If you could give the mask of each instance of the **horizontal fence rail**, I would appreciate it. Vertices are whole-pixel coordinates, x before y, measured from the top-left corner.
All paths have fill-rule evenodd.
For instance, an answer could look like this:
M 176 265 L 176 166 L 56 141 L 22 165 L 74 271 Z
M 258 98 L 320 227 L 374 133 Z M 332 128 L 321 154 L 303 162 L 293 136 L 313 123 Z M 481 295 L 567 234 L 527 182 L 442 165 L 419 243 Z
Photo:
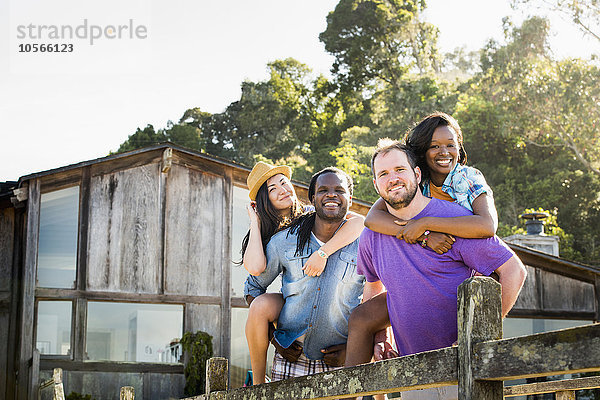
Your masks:
M 571 391 L 573 392 L 579 390 L 600 388 L 600 377 L 587 377 L 585 378 L 581 378 L 553 381 L 532 383 L 505 387 L 504 392 L 504 398 L 526 395 L 530 395 L 559 392 L 564 391 Z
M 500 285 L 491 278 L 478 277 L 469 279 L 459 286 L 458 297 L 458 317 L 459 335 L 458 346 L 410 355 L 388 360 L 265 384 L 235 389 L 227 391 L 227 359 L 213 358 L 207 364 L 207 394 L 189 398 L 197 400 L 314 399 L 333 399 L 346 397 L 398 392 L 459 384 L 459 400 L 500 400 L 506 396 L 516 396 L 517 391 L 531 385 L 520 385 L 514 389 L 503 387 L 503 380 L 581 372 L 600 371 L 600 324 L 596 324 L 527 336 L 501 340 L 502 333 L 500 312 Z M 557 398 L 573 388 L 557 387 Z M 591 384 L 594 380 L 580 381 L 580 385 Z
M 475 371 L 475 379 L 504 380 L 555 375 L 561 374 L 598 371 L 600 364 L 600 324 L 589 325 L 527 336 L 488 342 L 478 343 L 473 347 L 478 361 L 478 367 Z

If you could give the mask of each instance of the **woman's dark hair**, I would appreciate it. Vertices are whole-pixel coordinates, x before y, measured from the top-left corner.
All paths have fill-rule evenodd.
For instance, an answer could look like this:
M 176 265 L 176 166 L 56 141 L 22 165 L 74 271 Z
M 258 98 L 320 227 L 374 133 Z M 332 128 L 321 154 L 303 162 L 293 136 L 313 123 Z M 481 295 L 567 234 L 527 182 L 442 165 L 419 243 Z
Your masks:
M 462 131 L 457 121 L 451 116 L 442 112 L 435 112 L 427 116 L 411 129 L 405 137 L 405 141 L 408 147 L 414 152 L 417 157 L 417 164 L 421 170 L 423 180 L 428 180 L 430 176 L 429 169 L 425 160 L 425 155 L 430 146 L 434 132 L 439 126 L 447 126 L 453 130 L 456 134 L 459 147 L 459 154 L 458 163 L 463 164 L 467 163 L 467 155 L 464 149 Z
M 303 204 L 296 197 L 291 208 L 291 212 L 289 217 L 282 217 L 278 211 L 272 204 L 268 195 L 267 182 L 262 184 L 257 193 L 256 200 L 256 211 L 260 220 L 260 228 L 263 250 L 266 255 L 266 248 L 267 244 L 273 235 L 280 230 L 286 228 L 304 212 Z M 243 257 L 247 248 L 249 239 L 250 232 L 249 230 L 242 241 L 242 260 L 239 264 L 243 264 Z
M 295 253 L 295 256 L 300 255 L 309 242 L 311 233 L 314 226 L 316 215 L 316 211 L 302 215 L 293 222 L 287 235 L 297 233 L 297 245 Z M 327 167 L 313 175 L 309 184 L 308 196 L 312 203 L 315 194 L 317 178 L 326 173 L 333 173 L 346 180 L 350 196 L 353 192 L 353 180 L 346 172 L 334 167 Z

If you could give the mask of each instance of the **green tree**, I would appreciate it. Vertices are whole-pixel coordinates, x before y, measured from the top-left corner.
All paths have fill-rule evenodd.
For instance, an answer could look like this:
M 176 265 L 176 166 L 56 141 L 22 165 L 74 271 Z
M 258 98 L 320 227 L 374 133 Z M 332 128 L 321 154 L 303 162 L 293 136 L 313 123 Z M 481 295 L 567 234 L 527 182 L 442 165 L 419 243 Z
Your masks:
M 425 7 L 424 0 L 341 0 L 336 7 L 327 17 L 327 29 L 318 36 L 328 52 L 335 56 L 332 71 L 343 87 L 359 90 L 381 81 L 393 86 L 397 85 L 403 75 L 414 67 L 422 73 L 437 68 L 438 64 L 437 38 L 438 32 L 437 28 L 420 20 L 420 13 Z
M 352 127 L 342 133 L 342 139 L 336 149 L 332 150 L 330 154 L 335 158 L 335 165 L 346 172 L 353 178 L 354 184 L 354 196 L 363 200 L 375 201 L 378 196 L 375 191 L 372 182 L 372 177 L 370 165 L 371 156 L 374 151 L 373 136 L 368 127 Z
M 128 137 L 128 139 L 123 143 L 122 143 L 117 151 L 117 153 L 125 152 L 139 148 L 161 143 L 167 140 L 163 132 L 159 130 L 157 133 L 152 125 L 148 124 L 144 129 L 137 128 L 136 132 Z
M 164 132 L 164 133 L 168 141 L 172 142 L 190 149 L 197 150 L 202 150 L 203 146 L 201 140 L 200 131 L 195 127 L 183 124 L 174 124 L 168 120 L 167 127 Z
M 522 112 L 519 121 L 526 134 L 524 138 L 528 144 L 539 146 L 560 146 L 571 153 L 581 165 L 581 168 L 600 176 L 600 102 L 600 68 L 582 60 L 565 60 L 549 63 L 539 59 L 532 62 L 532 67 L 521 75 L 522 83 L 512 90 L 515 100 L 511 105 L 513 109 L 519 108 Z
M 565 232 L 558 224 L 557 209 L 547 210 L 539 207 L 522 210 L 521 214 L 526 213 L 540 212 L 548 214 L 548 217 L 542 221 L 544 221 L 544 235 L 557 236 L 560 244 L 560 256 L 572 260 L 581 259 L 582 257 L 580 253 L 573 248 L 574 235 Z M 515 234 L 526 234 L 525 222 L 522 218 L 517 226 L 511 226 L 504 224 L 500 224 L 497 234 L 501 237 L 504 237 Z
M 522 27 L 514 28 L 505 20 L 505 27 L 509 44 L 500 47 L 491 42 L 485 50 L 482 57 L 483 72 L 478 83 L 486 92 L 486 96 L 505 109 L 509 118 L 507 128 L 521 135 L 525 144 L 536 146 L 559 146 L 569 151 L 578 161 L 584 169 L 600 175 L 600 156 L 597 150 L 600 146 L 600 133 L 599 129 L 600 115 L 600 68 L 590 62 L 576 59 L 556 61 L 549 58 L 547 41 L 549 26 L 547 20 L 537 17 L 533 17 L 523 23 Z
M 510 226 L 518 225 L 518 215 L 525 209 L 533 207 L 556 210 L 558 222 L 565 232 L 573 236 L 572 247 L 567 242 L 561 243 L 561 253 L 591 263 L 599 261 L 598 243 L 600 239 L 600 232 L 598 228 L 600 179 L 597 173 L 598 133 L 597 101 L 596 66 L 581 60 L 552 60 L 547 51 L 548 22 L 539 18 L 532 18 L 519 27 L 513 27 L 506 21 L 507 44 L 503 45 L 490 41 L 482 53 L 481 70 L 468 84 L 468 90 L 460 95 L 455 114 L 463 129 L 470 164 L 482 170 L 493 188 L 501 222 Z
M 233 135 L 233 145 L 239 159 L 248 163 L 253 161 L 252 155 L 258 153 L 275 160 L 283 155 L 298 154 L 304 144 L 310 136 L 313 128 L 306 104 L 311 91 L 311 70 L 305 65 L 293 59 L 287 59 L 269 63 L 270 77 L 269 81 L 256 83 L 250 82 L 244 82 L 242 86 L 242 96 L 240 100 L 240 107 L 236 116 L 236 130 Z
M 465 46 L 455 48 L 452 52 L 446 53 L 443 55 L 444 61 L 442 71 L 448 73 L 455 73 L 449 77 L 456 79 L 462 79 L 470 77 L 476 73 L 479 65 L 479 51 L 467 51 Z
M 119 153 L 166 142 L 171 142 L 193 150 L 202 150 L 199 130 L 191 126 L 183 124 L 175 124 L 171 121 L 167 121 L 167 128 L 155 131 L 153 125 L 148 125 L 142 130 L 138 128 L 134 134 L 129 136 L 127 141 L 121 144 L 117 152 Z
M 205 332 L 201 331 L 197 331 L 196 333 L 186 332 L 181 339 L 181 343 L 186 361 L 184 369 L 184 375 L 186 380 L 186 384 L 184 389 L 184 393 L 189 396 L 193 396 L 205 393 L 206 381 L 206 363 L 213 355 L 212 336 Z
M 456 85 L 431 73 L 421 75 L 407 74 L 399 81 L 397 87 L 390 87 L 386 85 L 379 91 L 374 94 L 371 100 L 371 117 L 376 126 L 372 129 L 376 137 L 386 137 L 397 139 L 402 139 L 409 129 L 422 118 L 436 110 L 453 113 L 458 96 Z M 372 145 L 376 144 L 377 139 L 375 138 Z
M 180 122 L 199 131 L 201 148 L 209 153 L 247 164 L 253 164 L 255 155 L 261 155 L 273 160 L 302 153 L 303 145 L 312 133 L 313 127 L 308 106 L 313 76 L 309 67 L 293 59 L 285 59 L 269 63 L 270 77 L 268 81 L 256 82 L 246 81 L 242 83 L 242 94 L 239 100 L 231 103 L 223 113 L 211 114 L 204 113 L 197 109 L 187 110 Z

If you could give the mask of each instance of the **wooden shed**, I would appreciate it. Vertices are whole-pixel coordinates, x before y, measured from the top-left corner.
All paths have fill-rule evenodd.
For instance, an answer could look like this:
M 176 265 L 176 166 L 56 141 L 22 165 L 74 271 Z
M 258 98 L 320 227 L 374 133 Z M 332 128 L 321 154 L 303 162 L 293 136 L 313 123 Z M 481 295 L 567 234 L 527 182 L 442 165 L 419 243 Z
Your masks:
M 205 331 L 212 335 L 215 355 L 230 358 L 232 387 L 241 385 L 250 366 L 243 327 L 248 312 L 241 294 L 246 271 L 237 264 L 241 240 L 248 227 L 245 206 L 249 200 L 245 181 L 250 168 L 170 144 L 164 144 L 21 177 L 17 182 L 5 182 L 0 187 L 0 311 L 0 397 L 8 399 L 37 399 L 39 381 L 49 377 L 53 368 L 63 367 L 66 394 L 73 391 L 100 399 L 114 398 L 122 386 L 133 386 L 141 399 L 162 399 L 183 397 L 184 379 L 178 340 L 184 332 Z M 599 319 L 600 268 L 565 261 L 527 248 L 512 246 L 529 268 L 529 279 L 506 325 L 506 333 L 543 331 L 559 326 L 571 326 Z M 355 199 L 352 210 L 366 215 L 369 204 Z M 306 185 L 294 182 L 300 197 L 306 197 Z

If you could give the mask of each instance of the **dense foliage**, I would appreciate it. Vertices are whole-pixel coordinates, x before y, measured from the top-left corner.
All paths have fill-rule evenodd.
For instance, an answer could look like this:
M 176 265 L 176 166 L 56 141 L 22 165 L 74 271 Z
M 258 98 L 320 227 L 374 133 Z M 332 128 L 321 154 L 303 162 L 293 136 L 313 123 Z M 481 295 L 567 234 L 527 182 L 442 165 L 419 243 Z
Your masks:
M 555 59 L 548 45 L 550 27 L 547 20 L 534 16 L 515 27 L 508 18 L 504 20 L 505 42 L 490 41 L 477 53 L 466 53 L 463 48 L 442 56 L 437 49 L 438 29 L 421 18 L 425 0 L 341 0 L 327 18 L 327 29 L 319 36 L 327 51 L 335 57 L 331 79 L 315 75 L 308 66 L 291 58 L 269 62 L 269 79 L 258 82 L 243 81 L 241 98 L 231 103 L 222 113 L 211 114 L 194 107 L 185 111 L 179 121 L 157 131 L 150 125 L 135 132 L 118 150 L 124 151 L 168 140 L 190 148 L 227 158 L 250 166 L 258 160 L 291 164 L 296 179 L 307 180 L 312 173 L 328 165 L 336 165 L 351 173 L 356 182 L 355 197 L 367 200 L 375 200 L 369 166 L 370 155 L 379 137 L 402 138 L 411 125 L 432 111 L 440 110 L 454 115 L 462 126 L 469 163 L 482 171 L 493 188 L 502 228 L 499 232 L 515 232 L 520 224 L 519 215 L 531 207 L 549 210 L 554 219 L 552 223 L 562 228 L 561 255 L 592 264 L 600 264 L 600 68 L 596 56 L 591 54 L 589 59 Z M 574 23 L 583 30 L 599 17 L 596 1 L 538 0 L 569 14 Z M 521 7 L 537 0 L 513 0 L 514 7 Z
M 206 385 L 206 364 L 209 358 L 213 357 L 212 336 L 205 332 L 199 331 L 195 333 L 186 332 L 181 339 L 181 343 L 186 362 L 184 370 L 184 374 L 186 381 L 184 392 L 187 396 L 192 396 L 204 394 Z

